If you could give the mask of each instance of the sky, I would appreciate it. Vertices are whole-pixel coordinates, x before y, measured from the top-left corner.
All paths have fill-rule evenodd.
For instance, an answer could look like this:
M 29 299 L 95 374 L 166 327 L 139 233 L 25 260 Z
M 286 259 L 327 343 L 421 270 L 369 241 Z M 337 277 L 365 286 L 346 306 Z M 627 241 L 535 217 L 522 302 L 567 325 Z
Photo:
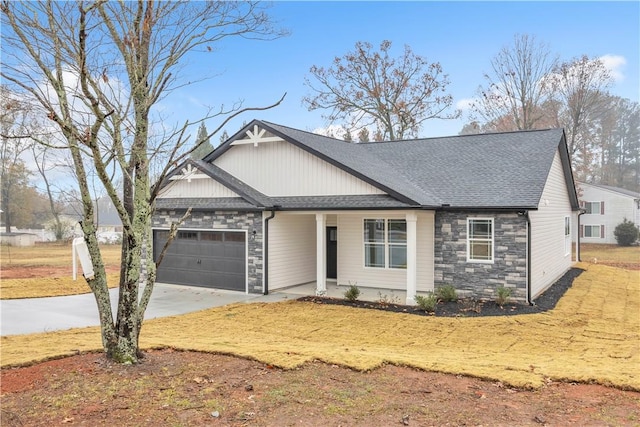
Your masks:
M 327 126 L 321 111 L 309 111 L 301 103 L 303 96 L 311 92 L 303 83 L 312 65 L 330 66 L 333 58 L 353 51 L 356 41 L 366 41 L 376 46 L 384 39 L 393 42 L 392 55 L 400 55 L 405 44 L 410 46 L 415 54 L 425 57 L 429 62 L 439 62 L 450 81 L 448 92 L 454 97 L 454 105 L 461 106 L 475 96 L 478 86 L 485 83 L 483 75 L 490 71 L 490 61 L 502 48 L 511 44 L 516 34 L 532 34 L 563 61 L 583 55 L 605 59 L 616 79 L 610 93 L 638 102 L 640 89 L 640 1 L 616 2 L 554 2 L 550 1 L 528 2 L 290 2 L 274 2 L 268 12 L 276 23 L 290 32 L 288 36 L 272 41 L 229 39 L 220 44 L 212 54 L 204 54 L 192 59 L 184 69 L 186 79 L 195 80 L 204 74 L 215 77 L 177 91 L 164 101 L 162 107 L 169 115 L 166 119 L 181 122 L 200 119 L 208 106 L 228 105 L 242 99 L 246 107 L 267 105 L 287 94 L 281 105 L 269 111 L 249 112 L 225 126 L 229 136 L 238 131 L 243 123 L 257 118 L 300 129 L 312 131 Z M 457 120 L 430 120 L 423 124 L 421 137 L 457 135 L 466 121 L 467 115 Z M 209 119 L 206 123 L 209 132 L 221 122 Z

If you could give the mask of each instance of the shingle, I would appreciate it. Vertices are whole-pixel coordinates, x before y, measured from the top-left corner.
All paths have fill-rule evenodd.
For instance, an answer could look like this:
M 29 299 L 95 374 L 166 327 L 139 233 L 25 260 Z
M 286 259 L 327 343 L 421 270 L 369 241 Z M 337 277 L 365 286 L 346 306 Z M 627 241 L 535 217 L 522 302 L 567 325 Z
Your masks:
M 388 163 L 414 185 L 423 188 L 451 207 L 537 207 L 562 136 L 562 129 L 473 135 L 381 143 L 368 143 L 365 147 Z
M 199 160 L 193 161 L 201 170 L 227 187 L 231 189 L 256 206 L 269 206 L 271 202 L 268 197 L 222 169 L 216 165 Z
M 363 209 L 383 209 L 406 208 L 410 206 L 387 195 L 341 195 L 339 196 L 314 196 L 292 197 L 272 197 L 271 199 L 274 205 L 278 206 L 282 209 L 348 209 L 352 208 Z
M 299 130 L 268 122 L 262 122 L 283 136 L 306 147 L 307 149 L 319 154 L 332 162 L 355 172 L 357 176 L 365 180 L 369 179 L 388 192 L 393 196 L 406 198 L 408 202 L 413 201 L 415 205 L 430 206 L 439 206 L 440 202 L 425 189 L 417 188 L 411 183 L 402 178 L 392 166 L 368 150 L 363 150 L 363 144 L 351 143 Z
M 190 207 L 194 210 L 261 210 L 254 205 L 239 197 L 233 198 L 157 198 L 155 202 L 155 210 L 185 210 Z
M 268 126 L 318 152 L 391 189 L 424 206 L 476 207 L 480 208 L 537 207 L 556 152 L 560 144 L 563 132 L 559 129 L 483 134 L 374 143 L 350 143 L 266 122 Z

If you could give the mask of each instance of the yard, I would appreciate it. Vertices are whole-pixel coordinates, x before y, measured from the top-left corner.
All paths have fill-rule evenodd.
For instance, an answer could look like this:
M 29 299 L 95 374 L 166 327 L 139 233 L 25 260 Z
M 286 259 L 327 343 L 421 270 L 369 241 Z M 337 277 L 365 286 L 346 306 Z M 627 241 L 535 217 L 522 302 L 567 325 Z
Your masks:
M 141 340 L 148 353 L 143 363 L 134 367 L 113 366 L 100 353 L 99 328 L 93 328 L 2 338 L 2 425 L 48 425 L 56 423 L 103 425 L 124 424 L 147 425 L 483 425 L 640 425 L 640 269 L 622 269 L 602 265 L 623 258 L 631 267 L 640 254 L 640 248 L 629 248 L 612 256 L 598 253 L 598 263 L 580 263 L 585 270 L 554 310 L 542 314 L 476 318 L 437 318 L 298 302 L 233 305 L 177 317 L 146 321 Z M 11 369 L 9 365 L 32 365 Z

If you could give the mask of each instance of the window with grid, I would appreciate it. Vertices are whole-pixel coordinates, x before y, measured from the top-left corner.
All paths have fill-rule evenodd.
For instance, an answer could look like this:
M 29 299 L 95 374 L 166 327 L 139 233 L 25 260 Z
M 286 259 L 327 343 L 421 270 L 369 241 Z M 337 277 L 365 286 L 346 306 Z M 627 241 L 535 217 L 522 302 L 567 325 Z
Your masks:
M 365 254 L 364 259 L 365 267 L 382 268 L 391 268 L 406 269 L 407 251 L 406 221 L 398 219 L 364 219 L 364 248 Z
M 467 261 L 472 262 L 493 262 L 494 241 L 493 222 L 493 218 L 468 218 L 467 223 Z

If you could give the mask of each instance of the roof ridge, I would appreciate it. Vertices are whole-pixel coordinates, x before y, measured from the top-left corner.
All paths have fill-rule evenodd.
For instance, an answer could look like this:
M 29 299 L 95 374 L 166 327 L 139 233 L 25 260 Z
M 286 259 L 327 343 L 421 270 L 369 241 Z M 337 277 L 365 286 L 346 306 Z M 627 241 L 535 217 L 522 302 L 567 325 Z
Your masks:
M 561 130 L 564 128 L 559 128 L 532 129 L 524 130 L 519 130 L 495 132 L 489 132 L 472 134 L 456 135 L 437 136 L 408 139 L 403 139 L 379 141 L 358 142 L 357 145 L 370 145 L 391 143 L 404 142 L 410 142 L 430 140 L 451 139 L 455 139 L 467 137 L 487 136 L 496 135 L 504 135 L 518 133 L 523 133 L 544 132 L 556 130 Z

